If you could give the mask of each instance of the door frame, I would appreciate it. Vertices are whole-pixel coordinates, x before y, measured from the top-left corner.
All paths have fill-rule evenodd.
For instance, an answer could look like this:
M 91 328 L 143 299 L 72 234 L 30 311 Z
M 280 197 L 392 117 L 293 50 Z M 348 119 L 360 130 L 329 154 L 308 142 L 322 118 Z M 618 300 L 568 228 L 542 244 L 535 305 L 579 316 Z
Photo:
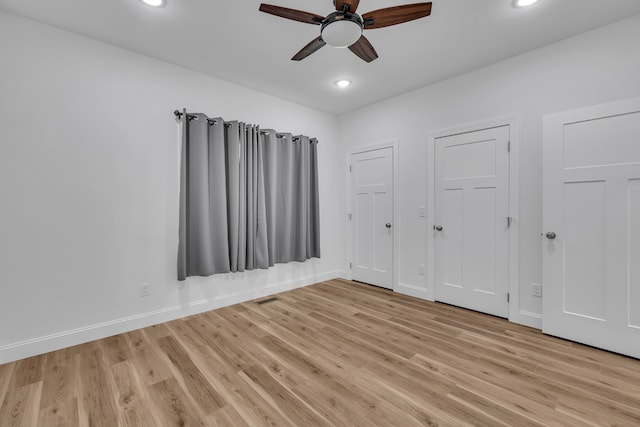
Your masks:
M 435 166 L 436 140 L 440 138 L 505 126 L 509 126 L 509 139 L 510 147 L 508 183 L 509 187 L 509 215 L 512 219 L 508 239 L 509 251 L 508 270 L 508 290 L 509 294 L 508 311 L 508 321 L 523 324 L 539 328 L 541 324 L 541 316 L 537 314 L 520 312 L 519 307 L 519 236 L 520 232 L 519 201 L 520 185 L 519 181 L 520 155 L 520 136 L 519 119 L 517 115 L 495 118 L 430 132 L 427 139 L 427 192 L 426 196 L 427 204 L 427 245 L 426 258 L 427 298 L 435 302 L 435 234 L 433 230 L 435 223 Z
M 392 289 L 395 293 L 397 287 L 398 273 L 397 269 L 398 261 L 398 204 L 399 182 L 398 159 L 399 145 L 398 140 L 389 140 L 375 144 L 352 148 L 347 154 L 346 163 L 347 189 L 346 200 L 347 212 L 345 217 L 347 232 L 347 261 L 346 270 L 348 279 L 352 280 L 352 270 L 350 266 L 353 261 L 352 220 L 352 198 L 353 200 L 352 187 L 351 160 L 353 155 L 386 148 L 392 148 L 392 176 L 393 182 L 392 213 L 393 217 L 392 221 L 393 227 L 392 267 L 393 271 L 392 276 Z

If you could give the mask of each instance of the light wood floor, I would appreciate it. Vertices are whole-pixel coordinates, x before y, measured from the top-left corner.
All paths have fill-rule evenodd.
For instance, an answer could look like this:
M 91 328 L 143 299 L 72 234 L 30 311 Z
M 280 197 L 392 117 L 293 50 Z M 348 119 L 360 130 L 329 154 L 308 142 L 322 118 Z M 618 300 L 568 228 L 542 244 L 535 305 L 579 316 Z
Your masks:
M 0 366 L 0 426 L 50 426 L 185 426 L 359 426 L 482 425 L 491 426 L 640 425 L 640 361 L 545 336 L 537 331 L 499 319 L 342 280 L 334 280 L 277 295 L 277 300 L 260 305 L 253 301 Z

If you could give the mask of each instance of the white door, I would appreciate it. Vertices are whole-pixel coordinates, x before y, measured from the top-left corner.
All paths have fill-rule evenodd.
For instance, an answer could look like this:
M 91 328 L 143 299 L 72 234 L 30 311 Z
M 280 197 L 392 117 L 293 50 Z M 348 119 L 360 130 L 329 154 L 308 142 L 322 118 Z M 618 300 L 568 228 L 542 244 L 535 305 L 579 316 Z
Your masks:
M 351 158 L 352 206 L 352 279 L 391 289 L 393 288 L 393 229 L 393 147 L 379 149 L 353 154 Z
M 508 255 L 509 199 L 509 125 L 435 139 L 435 232 L 435 298 L 439 301 L 503 317 L 508 317 Z
M 640 99 L 615 103 L 546 116 L 544 122 L 543 175 L 543 332 L 635 357 L 640 357 Z

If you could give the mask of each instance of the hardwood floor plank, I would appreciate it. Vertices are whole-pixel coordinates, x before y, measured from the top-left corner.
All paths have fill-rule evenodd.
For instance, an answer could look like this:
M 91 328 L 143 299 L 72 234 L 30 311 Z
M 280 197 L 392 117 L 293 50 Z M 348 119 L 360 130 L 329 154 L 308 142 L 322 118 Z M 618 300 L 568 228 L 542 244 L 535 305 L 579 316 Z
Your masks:
M 246 311 L 246 309 L 240 312 L 236 310 L 232 310 L 220 311 L 218 310 L 205 313 L 211 322 L 225 329 L 232 331 L 239 336 L 249 336 L 254 339 L 259 339 L 266 335 L 265 331 L 259 327 L 256 323 L 252 322 L 241 316 L 241 313 Z
M 433 426 L 640 426 L 640 361 L 545 335 L 539 331 L 498 318 L 341 279 L 337 279 L 275 295 L 275 300 L 260 305 L 254 300 L 0 366 L 0 426 L 251 426 L 305 427 L 310 426 Z
M 531 427 L 545 427 L 546 424 L 539 423 L 517 413 L 512 412 L 500 405 L 496 405 L 494 401 L 489 400 L 480 395 L 458 386 L 456 386 L 447 397 L 452 398 L 492 418 L 495 424 L 504 424 L 508 426 Z
M 135 369 L 131 363 L 125 360 L 112 366 L 110 370 L 113 378 L 115 391 L 117 400 L 117 409 L 119 416 L 118 425 L 127 427 L 146 426 L 153 427 L 155 422 L 146 415 L 148 411 L 148 397 L 144 389 L 141 385 L 141 380 L 137 377 Z
M 226 406 L 217 411 L 212 415 L 206 419 L 206 424 L 210 427 L 251 427 L 240 415 L 232 406 Z
M 164 380 L 171 378 L 173 375 L 169 366 L 170 362 L 160 349 L 155 340 L 150 338 L 147 334 L 148 328 L 132 331 L 124 334 L 130 348 L 132 357 L 131 361 L 136 368 L 136 372 L 146 385 L 151 385 Z
M 45 356 L 41 355 L 35 356 L 15 362 L 14 370 L 10 386 L 12 388 L 16 388 L 42 381 L 44 374 L 44 366 Z
M 295 394 L 307 404 L 312 407 L 334 426 L 347 426 L 368 427 L 372 423 L 362 415 L 361 410 L 361 405 L 357 403 L 352 399 L 346 398 L 341 394 L 332 389 L 325 386 L 309 382 L 297 385 L 293 390 Z
M 263 389 L 261 394 L 263 398 L 270 399 L 274 402 L 274 407 L 285 417 L 291 420 L 294 426 L 327 426 L 331 424 L 302 401 L 293 393 L 278 382 L 263 368 L 257 365 L 246 368 L 242 372 L 246 377 L 248 383 L 253 387 Z
M 198 411 L 188 398 L 185 395 L 183 390 L 175 379 L 171 378 L 160 382 L 150 386 L 148 388 L 154 408 L 153 413 L 158 425 L 163 426 L 200 426 L 204 427 L 207 425 L 198 416 Z
M 111 366 L 122 362 L 131 359 L 131 352 L 124 334 L 120 334 L 102 339 L 98 343 L 106 361 L 107 366 Z
M 0 405 L 0 424 L 4 427 L 35 426 L 38 420 L 42 382 L 31 383 L 11 389 L 6 393 L 3 401 Z
M 383 395 L 374 393 L 375 384 L 370 382 L 365 386 L 361 387 L 357 380 L 369 380 L 368 376 L 363 374 L 362 369 L 343 369 L 340 364 L 325 357 L 312 355 L 310 360 L 301 360 L 306 364 L 313 367 L 317 374 L 306 384 L 312 386 L 312 393 L 318 393 L 320 389 L 325 391 L 325 396 L 329 397 L 328 402 L 334 405 L 337 400 L 348 401 L 350 405 L 346 416 L 350 423 L 357 415 L 367 425 L 385 426 L 394 425 L 410 426 L 414 425 L 420 426 L 424 418 L 414 410 L 406 410 L 406 405 L 395 405 L 390 403 L 388 394 Z
M 578 413 L 588 409 L 586 408 L 581 408 L 587 402 L 603 411 L 615 408 L 615 416 L 625 420 L 633 425 L 640 425 L 640 395 L 636 394 L 629 394 L 610 388 L 601 386 L 588 380 L 570 375 L 560 370 L 543 367 L 539 367 L 535 374 L 551 382 L 558 383 L 576 390 L 581 390 L 580 395 L 580 402 L 577 402 L 575 398 L 572 399 L 570 394 L 564 394 L 559 397 L 559 401 L 564 403 L 568 407 L 574 408 Z
M 1 364 L 0 367 L 0 405 L 3 401 L 6 393 L 9 387 L 10 381 L 13 375 L 14 370 L 17 363 L 9 363 L 7 364 Z
M 238 373 L 229 374 L 225 373 L 221 374 L 219 378 L 221 384 L 225 386 L 224 390 L 226 399 L 233 406 L 244 421 L 251 426 L 265 426 L 278 427 L 295 426 L 290 420 L 282 415 L 257 392 L 248 384 L 241 371 Z
M 63 352 L 53 352 L 45 355 L 45 368 L 43 386 L 41 400 L 41 408 L 51 407 L 62 402 L 67 402 L 77 397 L 78 381 L 77 373 L 79 369 L 80 359 L 77 355 L 69 356 Z
M 237 369 L 231 365 L 218 353 L 205 344 L 202 337 L 194 337 L 190 334 L 181 334 L 173 336 L 191 350 L 190 355 L 193 361 L 207 377 L 217 388 L 228 405 L 206 417 L 212 423 L 216 422 L 219 413 L 230 406 L 234 408 L 242 420 L 251 426 L 290 426 L 290 422 L 285 420 L 248 385 L 237 373 Z
M 79 414 L 80 422 L 82 425 L 110 427 L 114 424 L 118 418 L 115 403 L 115 396 L 108 377 L 106 365 L 101 352 L 97 349 L 88 349 L 84 353 L 80 355 L 81 358 L 79 371 L 80 385 L 78 392 L 79 400 Z
M 143 329 L 146 335 L 149 339 L 156 340 L 172 335 L 168 327 L 168 324 L 163 324 L 153 325 Z
M 409 359 L 415 353 L 412 349 L 404 347 L 388 342 L 384 339 L 379 337 L 374 333 L 368 332 L 350 324 L 355 323 L 350 319 L 339 320 L 334 316 L 328 316 L 322 313 L 312 312 L 310 316 L 317 320 L 323 320 L 327 325 L 335 330 L 340 332 L 340 335 L 363 346 L 371 351 L 378 353 L 383 353 L 392 354 Z
M 213 330 L 207 318 L 199 318 L 197 319 L 187 319 L 183 325 L 175 326 L 175 330 L 181 330 L 184 334 L 196 336 L 214 351 L 222 356 L 230 365 L 235 366 L 236 371 L 241 370 L 255 363 L 251 355 L 234 345 L 233 341 L 225 331 L 221 330 Z
M 566 424 L 567 420 L 559 416 L 555 410 L 555 403 L 530 397 L 521 395 L 517 391 L 522 388 L 518 381 L 506 376 L 497 379 L 494 383 L 492 378 L 486 380 L 471 373 L 468 370 L 430 359 L 418 354 L 411 360 L 422 368 L 441 376 L 467 392 L 473 393 L 481 396 L 491 395 L 492 403 L 509 411 L 519 413 L 530 421 L 538 417 L 544 417 L 547 426 Z M 499 417 L 500 420 L 508 417 Z M 486 401 L 481 404 L 486 405 Z
M 389 393 L 393 394 L 412 405 L 421 408 L 433 417 L 442 420 L 442 425 L 461 426 L 474 426 L 481 425 L 492 426 L 496 424 L 495 420 L 483 414 L 451 400 L 446 397 L 451 388 L 446 388 L 439 392 L 432 390 L 430 386 L 426 387 L 406 376 L 399 376 L 391 370 L 380 369 L 381 365 L 362 368 L 363 375 L 372 379 L 381 388 Z
M 226 403 L 220 395 L 209 382 L 191 359 L 189 355 L 173 336 L 167 336 L 158 341 L 161 349 L 165 352 L 174 365 L 177 370 L 182 374 L 182 378 L 185 384 L 186 390 L 192 397 L 203 413 L 208 414 L 213 412 L 223 407 Z
M 410 417 L 411 423 L 407 422 L 407 425 L 432 426 L 447 425 L 446 418 L 441 417 L 436 411 L 422 404 L 418 403 L 404 395 L 396 389 L 391 389 L 389 384 L 377 382 L 374 377 L 363 375 L 359 370 L 357 375 L 347 373 L 345 378 L 360 389 L 368 390 L 376 399 L 387 403 L 403 413 L 406 417 Z
M 40 409 L 37 425 L 41 426 L 62 427 L 74 427 L 79 425 L 78 402 L 77 398 L 75 396 L 74 398 L 64 401 L 57 402 L 50 406 Z

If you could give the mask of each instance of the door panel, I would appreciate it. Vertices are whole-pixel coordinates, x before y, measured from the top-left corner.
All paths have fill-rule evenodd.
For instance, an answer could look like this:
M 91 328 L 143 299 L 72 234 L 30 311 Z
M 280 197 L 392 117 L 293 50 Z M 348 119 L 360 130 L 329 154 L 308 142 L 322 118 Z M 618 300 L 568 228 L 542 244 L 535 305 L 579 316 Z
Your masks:
M 544 122 L 543 167 L 543 216 L 544 234 L 555 232 L 555 238 L 543 237 L 543 332 L 640 358 L 640 279 L 639 275 L 640 255 L 640 98 L 546 116 Z
M 463 189 L 459 188 L 451 188 L 444 191 L 444 196 L 445 212 L 449 213 L 442 220 L 443 230 L 447 231 L 440 234 L 443 241 L 442 247 L 443 255 L 442 263 L 437 261 L 438 266 L 442 266 L 443 273 L 442 284 L 447 287 L 463 288 L 463 214 Z
M 473 233 L 474 250 L 472 258 L 473 262 L 475 283 L 474 287 L 476 291 L 491 293 L 496 293 L 496 287 L 495 255 L 496 251 L 496 189 L 494 188 L 479 188 L 474 191 L 473 223 L 474 222 Z
M 481 140 L 449 145 L 444 150 L 445 155 L 442 160 L 444 161 L 444 179 L 458 179 L 471 178 L 485 176 L 494 176 L 496 171 L 495 154 L 495 140 L 490 139 L 485 141 Z M 467 135 L 458 137 L 467 140 Z M 443 138 L 441 142 L 446 143 Z
M 564 310 L 570 313 L 602 320 L 606 315 L 606 279 L 605 275 L 606 267 L 606 237 L 605 233 L 606 213 L 606 186 L 604 181 L 566 182 L 564 188 L 564 230 L 562 234 L 564 243 L 566 274 L 563 282 L 565 299 Z
M 567 123 L 564 127 L 565 137 L 563 143 L 563 150 L 564 168 L 569 169 L 583 167 L 608 166 L 640 162 L 640 153 L 637 145 L 640 140 L 640 129 L 637 124 L 640 119 L 640 113 L 634 112 L 607 117 L 571 123 Z M 616 135 L 615 139 L 610 137 Z M 602 141 L 607 141 L 606 145 Z
M 372 236 L 371 232 L 373 221 L 372 215 L 367 214 L 372 211 L 371 206 L 372 195 L 364 191 L 364 193 L 357 193 L 354 195 L 355 199 L 353 217 L 358 220 L 353 221 L 355 231 L 354 240 L 355 248 L 353 260 L 354 260 L 356 269 L 364 268 L 368 268 L 371 261 Z
M 508 194 L 508 180 L 509 158 L 508 151 L 509 127 L 503 126 L 436 139 L 435 178 L 436 185 L 435 208 L 435 221 L 443 230 L 435 230 L 436 276 L 435 296 L 436 300 L 504 317 L 508 316 L 507 290 L 508 286 L 508 236 L 507 221 L 509 205 Z
M 374 216 L 374 224 L 372 224 L 373 235 L 374 241 L 372 247 L 374 248 L 373 259 L 373 268 L 375 273 L 385 276 L 385 287 L 392 288 L 391 276 L 393 256 L 393 242 L 391 230 L 385 226 L 392 220 L 392 199 L 387 186 L 385 190 L 376 192 L 373 196 L 374 200 L 374 206 L 373 210 Z
M 393 148 L 386 148 L 353 154 L 351 159 L 352 189 L 352 279 L 391 289 L 393 286 Z

